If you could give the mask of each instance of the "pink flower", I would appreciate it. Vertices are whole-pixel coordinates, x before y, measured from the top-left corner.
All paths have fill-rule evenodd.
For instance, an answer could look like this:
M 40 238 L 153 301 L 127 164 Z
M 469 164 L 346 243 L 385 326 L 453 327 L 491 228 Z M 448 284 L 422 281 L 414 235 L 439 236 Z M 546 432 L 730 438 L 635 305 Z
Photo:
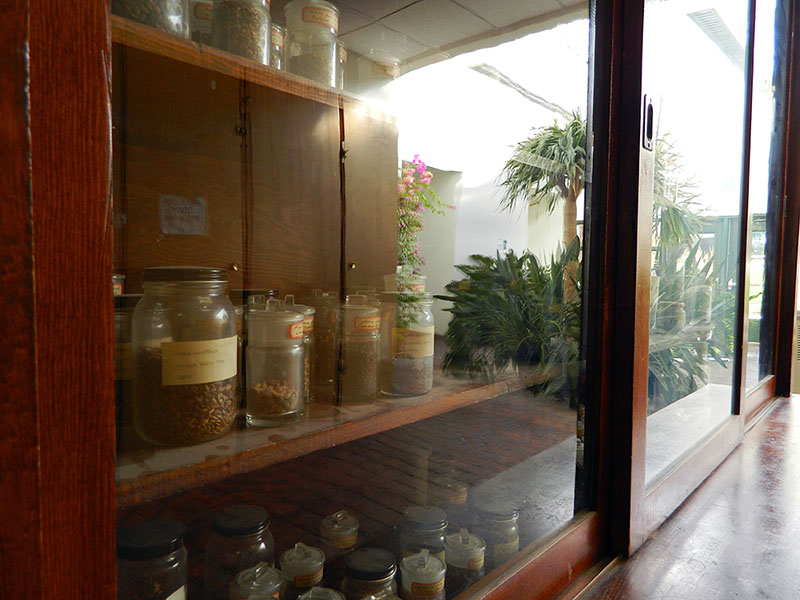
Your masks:
M 397 193 L 401 195 L 405 193 L 406 189 L 405 185 L 402 183 L 398 183 L 397 188 Z

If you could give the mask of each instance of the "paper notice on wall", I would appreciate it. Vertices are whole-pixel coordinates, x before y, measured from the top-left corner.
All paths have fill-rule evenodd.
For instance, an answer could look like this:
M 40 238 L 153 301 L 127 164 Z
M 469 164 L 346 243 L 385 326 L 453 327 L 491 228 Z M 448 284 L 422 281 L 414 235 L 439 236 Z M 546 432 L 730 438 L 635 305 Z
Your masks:
M 192 198 L 186 198 L 170 195 L 159 195 L 159 208 L 161 232 L 168 235 L 207 235 L 207 212 L 206 199 L 198 197 Z

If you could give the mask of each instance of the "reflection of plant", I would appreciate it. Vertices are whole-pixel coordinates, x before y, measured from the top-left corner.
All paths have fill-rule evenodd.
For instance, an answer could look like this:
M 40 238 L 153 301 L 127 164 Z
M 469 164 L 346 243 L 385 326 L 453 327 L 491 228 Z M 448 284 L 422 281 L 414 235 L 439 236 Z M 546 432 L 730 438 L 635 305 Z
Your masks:
M 580 328 L 579 303 L 564 301 L 564 278 L 567 265 L 577 260 L 581 244 L 575 239 L 564 251 L 559 251 L 548 264 L 542 263 L 532 254 L 527 252 L 518 257 L 512 252 L 494 257 L 475 255 L 471 257 L 475 264 L 456 266 L 467 278 L 449 283 L 446 287 L 449 294 L 435 297 L 453 303 L 447 310 L 453 315 L 446 333 L 448 349 L 443 361 L 443 371 L 453 374 L 480 375 L 489 379 L 507 367 L 539 363 L 548 366 L 576 365 Z M 563 372 L 558 381 L 562 387 L 577 380 Z

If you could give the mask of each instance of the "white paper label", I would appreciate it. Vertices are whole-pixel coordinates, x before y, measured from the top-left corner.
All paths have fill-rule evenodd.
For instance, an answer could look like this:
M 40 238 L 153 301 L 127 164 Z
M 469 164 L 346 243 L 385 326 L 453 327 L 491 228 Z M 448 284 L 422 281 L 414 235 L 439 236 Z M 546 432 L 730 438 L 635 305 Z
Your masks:
M 185 586 L 182 586 L 177 590 L 170 595 L 166 600 L 186 600 Z
M 188 342 L 166 342 L 162 344 L 162 385 L 187 385 L 209 383 L 223 380 L 233 377 L 237 374 L 237 335 L 226 338 L 214 340 Z
M 205 235 L 207 231 L 207 219 L 206 200 L 202 198 L 186 198 L 169 195 L 159 195 L 160 224 L 162 233 L 170 235 Z

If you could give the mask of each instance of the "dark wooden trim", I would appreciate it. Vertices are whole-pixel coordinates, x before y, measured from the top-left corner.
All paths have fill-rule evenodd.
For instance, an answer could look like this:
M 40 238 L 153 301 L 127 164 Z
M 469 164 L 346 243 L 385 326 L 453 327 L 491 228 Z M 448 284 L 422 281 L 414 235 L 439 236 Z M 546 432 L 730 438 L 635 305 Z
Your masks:
M 42 553 L 36 560 L 43 588 L 41 597 L 108 598 L 115 597 L 114 425 L 113 306 L 110 277 L 112 272 L 110 72 L 111 48 L 107 2 L 79 2 L 67 7 L 55 0 L 36 0 L 30 4 L 30 116 L 33 178 L 32 189 L 33 209 L 37 402 L 39 425 L 41 492 L 40 497 Z
M 754 388 L 748 390 L 742 401 L 741 410 L 740 414 L 744 416 L 746 424 L 748 426 L 760 409 L 770 400 L 775 397 L 776 383 L 777 379 L 773 374 L 761 380 Z
M 0 204 L 0 284 L 4 292 L 0 297 L 0 309 L 3 315 L 3 343 L 0 347 L 0 361 L 4 368 L 0 380 L 0 474 L 0 597 L 40 598 L 42 594 L 42 555 L 39 508 L 40 494 L 35 357 L 34 333 L 35 329 L 33 268 L 33 237 L 31 211 L 30 135 L 28 118 L 29 98 L 29 64 L 27 51 L 29 8 L 27 2 L 5 2 L 0 27 L 1 54 L 0 73 L 3 83 L 3 92 L 0 96 L 0 116 L 3 126 L 0 136 L 0 153 L 3 157 L 3 166 L 0 170 L 0 187 L 4 194 Z

